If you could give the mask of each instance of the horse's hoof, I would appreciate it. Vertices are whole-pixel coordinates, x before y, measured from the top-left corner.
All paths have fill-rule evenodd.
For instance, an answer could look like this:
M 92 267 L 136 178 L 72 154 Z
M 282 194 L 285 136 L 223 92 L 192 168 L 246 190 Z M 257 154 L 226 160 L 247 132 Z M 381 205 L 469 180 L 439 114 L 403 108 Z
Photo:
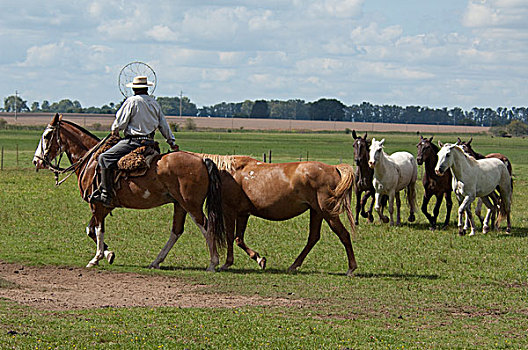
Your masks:
M 382 222 L 386 224 L 386 223 L 390 223 L 388 222 L 390 221 L 388 217 L 383 217 L 381 218 Z
M 374 221 L 374 217 L 373 216 L 369 216 L 368 218 L 368 222 L 371 223 L 375 222 Z
M 416 218 L 415 217 L 414 213 L 413 213 L 409 216 L 408 221 L 410 222 L 414 222 Z
M 266 259 L 267 258 L 263 257 L 259 259 L 256 260 L 263 271 L 266 267 Z
M 511 233 L 511 228 L 509 227 L 507 228 L 506 229 L 506 233 Z
M 289 267 L 287 271 L 289 272 L 287 273 L 293 273 L 297 271 L 297 266 L 296 266 L 293 265 Z
M 160 267 L 158 263 L 155 264 L 154 262 L 150 264 L 148 268 L 151 269 L 160 269 Z
M 475 234 L 476 233 L 472 230 L 469 234 L 468 236 L 474 236 Z
M 488 226 L 483 226 L 483 234 L 487 234 L 490 230 L 490 227 Z
M 464 229 L 460 228 L 459 229 L 458 233 L 460 236 L 464 236 L 466 233 L 466 231 Z
M 434 225 L 433 225 L 429 227 L 429 230 L 433 232 L 436 230 L 436 226 Z
M 98 265 L 98 261 L 94 262 L 90 261 L 86 266 L 86 268 L 91 268 Z
M 227 264 L 227 263 L 223 265 L 219 268 L 219 271 L 227 271 L 232 264 Z
M 216 265 L 210 265 L 206 270 L 206 272 L 216 272 L 215 267 L 216 269 Z
M 112 251 L 108 251 L 107 255 L 106 253 L 106 258 L 109 264 L 113 264 L 115 257 L 115 253 Z
M 369 218 L 369 217 L 368 213 L 364 212 L 362 212 L 360 213 L 363 218 Z
M 355 268 L 351 269 L 351 268 L 346 272 L 346 276 L 348 277 L 352 277 L 354 276 L 353 272 L 357 269 Z

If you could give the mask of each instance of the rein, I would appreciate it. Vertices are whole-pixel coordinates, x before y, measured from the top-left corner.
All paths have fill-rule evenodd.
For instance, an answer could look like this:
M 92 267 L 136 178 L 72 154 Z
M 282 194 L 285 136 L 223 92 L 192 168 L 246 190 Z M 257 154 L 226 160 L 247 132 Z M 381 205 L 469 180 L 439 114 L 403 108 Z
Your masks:
M 76 162 L 66 168 L 60 168 L 60 164 L 63 155 L 65 151 L 63 149 L 60 141 L 59 130 L 60 123 L 54 128 L 56 133 L 57 138 L 57 142 L 59 145 L 60 153 L 59 158 L 55 165 L 51 164 L 47 157 L 43 157 L 37 156 L 37 158 L 43 161 L 50 170 L 54 173 L 55 181 L 56 181 L 55 185 L 58 187 L 64 182 L 79 169 L 79 167 L 97 151 L 107 141 L 111 134 L 109 134 L 93 147 L 81 158 Z M 59 181 L 59 176 L 66 173 L 70 173 L 65 177 Z

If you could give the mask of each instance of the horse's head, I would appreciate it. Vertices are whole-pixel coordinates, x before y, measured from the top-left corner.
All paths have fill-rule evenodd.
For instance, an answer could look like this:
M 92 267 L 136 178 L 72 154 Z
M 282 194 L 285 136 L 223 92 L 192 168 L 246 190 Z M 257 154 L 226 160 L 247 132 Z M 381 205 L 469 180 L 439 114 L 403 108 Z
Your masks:
M 432 143 L 433 135 L 429 138 L 425 138 L 422 136 L 420 136 L 420 141 L 417 145 L 417 157 L 416 159 L 418 164 L 421 165 L 427 160 L 429 159 L 433 159 L 436 154 L 438 150 L 438 148 Z
M 453 164 L 454 158 L 453 153 L 456 152 L 454 149 L 460 147 L 455 144 L 448 143 L 444 144 L 439 141 L 438 143 L 441 148 L 438 154 L 438 159 L 435 168 L 435 173 L 438 175 L 443 175 Z
M 355 131 L 354 129 L 352 134 L 354 138 L 353 149 L 354 147 L 354 159 L 356 164 L 359 165 L 362 160 L 367 160 L 368 162 L 369 150 L 369 144 L 367 140 L 367 133 L 362 137 L 356 135 Z
M 470 155 L 475 158 L 477 158 L 477 154 L 474 150 L 471 145 L 472 140 L 472 136 L 467 142 L 463 141 L 459 138 L 458 137 L 457 145 L 459 145 L 465 153 L 469 154 Z
M 369 155 L 369 167 L 374 168 L 376 164 L 380 159 L 382 155 L 383 151 L 383 145 L 385 141 L 385 138 L 380 141 L 378 141 L 374 138 L 373 137 L 371 144 Z
M 39 143 L 34 155 L 33 162 L 37 170 L 40 169 L 45 169 L 50 167 L 51 163 L 57 156 L 61 151 L 60 138 L 60 134 L 59 129 L 62 115 L 56 114 L 48 125 L 44 131 L 42 135 Z

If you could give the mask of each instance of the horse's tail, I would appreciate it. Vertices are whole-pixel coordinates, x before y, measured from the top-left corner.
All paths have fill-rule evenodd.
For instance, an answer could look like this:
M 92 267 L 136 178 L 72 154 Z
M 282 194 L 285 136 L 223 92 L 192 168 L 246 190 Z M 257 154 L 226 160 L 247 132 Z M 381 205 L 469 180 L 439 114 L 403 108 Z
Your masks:
M 206 208 L 208 217 L 207 226 L 207 230 L 208 234 L 213 236 L 217 245 L 220 247 L 225 247 L 226 243 L 226 237 L 224 225 L 223 208 L 222 210 L 221 182 L 220 173 L 215 163 L 210 158 L 205 158 L 204 161 L 207 169 L 209 180 L 206 201 Z
M 347 164 L 340 164 L 335 166 L 341 177 L 339 182 L 333 192 L 333 197 L 329 199 L 331 208 L 331 212 L 337 215 L 342 212 L 345 211 L 351 226 L 351 232 L 353 236 L 356 231 L 355 226 L 355 222 L 351 206 L 351 199 L 352 193 L 355 189 L 356 185 L 355 176 L 353 167 Z
M 499 194 L 500 194 L 498 202 L 499 210 L 499 216 L 497 222 L 498 226 L 502 220 L 507 217 L 511 210 L 512 201 L 513 197 L 513 178 L 508 171 L 509 177 L 509 181 L 507 182 L 510 186 L 508 194 L 508 190 L 498 185 Z

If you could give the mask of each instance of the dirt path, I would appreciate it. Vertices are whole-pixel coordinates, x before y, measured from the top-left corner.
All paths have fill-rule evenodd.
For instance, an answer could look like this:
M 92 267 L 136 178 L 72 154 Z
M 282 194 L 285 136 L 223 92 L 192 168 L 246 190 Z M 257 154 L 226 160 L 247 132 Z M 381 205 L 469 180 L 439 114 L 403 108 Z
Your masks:
M 248 306 L 294 306 L 303 301 L 283 298 L 264 298 L 256 296 L 237 296 L 218 294 L 205 294 L 201 291 L 206 285 L 186 283 L 175 277 L 165 276 L 153 276 L 130 273 L 119 273 L 89 269 L 48 266 L 44 267 L 33 267 L 7 263 L 0 261 L 0 298 L 5 298 L 20 304 L 41 309 L 56 310 L 64 310 L 109 307 L 196 307 L 229 308 Z

